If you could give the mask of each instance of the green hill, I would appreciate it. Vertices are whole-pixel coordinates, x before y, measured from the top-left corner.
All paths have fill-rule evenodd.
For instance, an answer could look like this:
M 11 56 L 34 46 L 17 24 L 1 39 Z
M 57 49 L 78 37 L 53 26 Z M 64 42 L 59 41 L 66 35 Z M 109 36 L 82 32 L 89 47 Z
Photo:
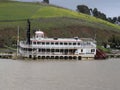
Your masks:
M 40 29 L 45 32 L 47 36 L 52 37 L 72 37 L 76 36 L 83 37 L 89 37 L 94 38 L 95 34 L 97 36 L 96 38 L 99 43 L 101 43 L 105 41 L 107 41 L 108 38 L 113 35 L 120 36 L 120 26 L 112 24 L 103 20 L 90 16 L 73 11 L 59 7 L 51 5 L 49 5 L 41 3 L 28 3 L 18 2 L 0 2 L 0 41 L 0 45 L 1 47 L 7 45 L 7 46 L 12 45 L 14 45 L 16 42 L 17 30 L 17 26 L 21 27 L 20 28 L 20 39 L 25 39 L 26 25 L 26 19 L 31 19 L 31 24 L 32 24 L 31 28 L 32 28 L 31 34 L 33 34 L 34 31 Z

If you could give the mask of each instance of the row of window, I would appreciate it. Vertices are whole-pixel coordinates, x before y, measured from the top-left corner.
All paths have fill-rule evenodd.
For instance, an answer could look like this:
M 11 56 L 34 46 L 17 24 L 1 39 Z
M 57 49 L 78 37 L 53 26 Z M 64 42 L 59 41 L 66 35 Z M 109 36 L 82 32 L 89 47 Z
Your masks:
M 45 52 L 43 51 L 49 52 L 53 51 L 53 52 L 57 51 L 56 52 L 62 51 L 60 52 L 65 52 L 63 51 L 68 52 L 75 52 L 77 50 L 75 49 L 46 49 L 42 48 L 37 50 L 38 49 L 32 48 L 21 48 L 21 50 L 28 51 L 36 51 L 36 50 L 40 52 Z
M 75 52 L 77 50 L 75 49 L 39 49 L 38 48 L 38 52 Z M 21 48 L 21 50 L 29 51 L 33 51 L 37 50 L 37 49 L 27 48 Z M 95 51 L 95 49 L 91 49 L 91 52 L 94 53 Z M 83 52 L 83 49 L 81 49 L 81 52 Z
M 72 42 L 74 43 L 70 42 L 69 43 L 65 42 L 33 42 L 34 45 L 90 45 L 90 42 L 86 42 L 82 43 L 78 42 Z

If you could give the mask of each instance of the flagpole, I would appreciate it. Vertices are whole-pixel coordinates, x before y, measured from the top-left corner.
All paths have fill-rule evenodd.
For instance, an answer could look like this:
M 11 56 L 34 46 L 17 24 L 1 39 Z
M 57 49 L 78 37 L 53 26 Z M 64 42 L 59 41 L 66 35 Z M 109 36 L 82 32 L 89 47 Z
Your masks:
M 19 27 L 18 25 L 17 36 L 17 57 L 19 54 Z

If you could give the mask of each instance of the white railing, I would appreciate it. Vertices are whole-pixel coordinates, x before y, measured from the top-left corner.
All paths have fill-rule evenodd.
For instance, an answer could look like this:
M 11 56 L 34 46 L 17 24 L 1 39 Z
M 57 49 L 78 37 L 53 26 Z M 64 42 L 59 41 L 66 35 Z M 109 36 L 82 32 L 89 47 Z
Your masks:
M 35 44 L 31 44 L 29 45 L 25 43 L 27 42 L 21 41 L 20 43 L 20 47 L 27 48 L 64 48 L 62 49 L 66 48 L 70 49 L 68 48 L 72 49 L 70 48 L 74 49 L 77 48 L 75 49 L 80 48 L 95 48 L 96 46 L 97 45 L 92 42 L 89 44 L 73 45 L 52 45 L 48 44 L 50 45 L 44 44 L 46 45 L 39 44 L 41 45 Z

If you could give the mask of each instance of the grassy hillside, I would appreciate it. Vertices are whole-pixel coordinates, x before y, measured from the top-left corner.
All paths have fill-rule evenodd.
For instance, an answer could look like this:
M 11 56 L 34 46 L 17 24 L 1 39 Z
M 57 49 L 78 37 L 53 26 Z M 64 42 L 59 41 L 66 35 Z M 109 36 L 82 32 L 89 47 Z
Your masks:
M 86 20 L 89 22 L 93 22 L 102 24 L 106 24 L 108 26 L 115 27 L 113 28 L 120 29 L 120 27 L 117 26 L 97 18 L 86 15 L 79 13 L 66 9 L 57 7 L 44 4 L 38 3 L 31 3 L 15 2 L 1 2 L 0 5 L 0 20 L 12 20 L 25 19 L 29 18 L 33 19 L 40 18 L 44 18 L 59 17 L 66 17 L 79 19 Z
M 90 37 L 94 38 L 95 34 L 97 35 L 97 41 L 100 42 L 106 41 L 110 36 L 114 34 L 115 35 L 120 36 L 120 26 L 115 25 L 100 19 L 90 16 L 79 13 L 66 9 L 51 5 L 44 4 L 40 3 L 32 3 L 14 2 L 0 2 L 0 46 L 11 45 L 12 45 L 17 42 L 16 41 L 17 28 L 18 24 L 20 27 L 20 31 L 21 39 L 25 39 L 26 25 L 26 19 L 31 19 L 31 24 L 32 24 L 31 28 L 32 28 L 31 34 L 33 34 L 34 31 L 40 29 L 45 32 L 47 36 L 54 37 L 72 37 L 76 36 L 83 37 Z

